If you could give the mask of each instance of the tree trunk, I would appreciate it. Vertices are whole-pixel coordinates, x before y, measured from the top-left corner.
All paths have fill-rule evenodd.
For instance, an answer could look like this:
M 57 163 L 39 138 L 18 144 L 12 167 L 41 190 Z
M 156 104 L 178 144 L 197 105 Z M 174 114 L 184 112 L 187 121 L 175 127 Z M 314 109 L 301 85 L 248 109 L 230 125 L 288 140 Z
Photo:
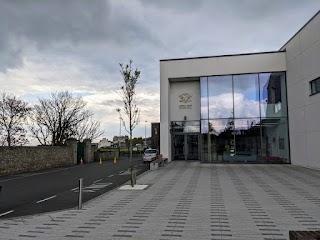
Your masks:
M 7 131 L 7 143 L 9 147 L 11 146 L 11 142 L 10 131 Z
M 132 147 L 133 149 L 132 142 L 132 130 L 130 130 L 130 156 L 129 156 L 131 167 L 131 185 L 133 188 L 135 183 L 134 176 L 133 162 L 132 155 L 132 149 L 133 151 Z

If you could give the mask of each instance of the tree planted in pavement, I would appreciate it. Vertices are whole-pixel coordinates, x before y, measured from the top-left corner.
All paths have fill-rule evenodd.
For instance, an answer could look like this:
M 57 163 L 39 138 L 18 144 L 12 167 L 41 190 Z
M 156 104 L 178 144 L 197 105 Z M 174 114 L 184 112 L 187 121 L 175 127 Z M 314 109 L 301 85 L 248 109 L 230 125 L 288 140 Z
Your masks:
M 134 129 L 139 122 L 139 117 L 140 113 L 139 109 L 137 105 L 136 94 L 136 88 L 141 72 L 137 68 L 135 69 L 132 68 L 132 60 L 130 60 L 128 64 L 124 64 L 120 63 L 120 72 L 124 81 L 120 91 L 118 92 L 122 98 L 124 105 L 123 109 L 127 119 L 126 120 L 121 117 L 125 129 L 129 134 L 129 150 L 130 154 L 129 156 L 131 167 L 130 166 L 131 176 L 131 186 L 133 187 L 136 182 L 136 176 L 132 156 L 133 145 L 132 142 L 132 134 Z

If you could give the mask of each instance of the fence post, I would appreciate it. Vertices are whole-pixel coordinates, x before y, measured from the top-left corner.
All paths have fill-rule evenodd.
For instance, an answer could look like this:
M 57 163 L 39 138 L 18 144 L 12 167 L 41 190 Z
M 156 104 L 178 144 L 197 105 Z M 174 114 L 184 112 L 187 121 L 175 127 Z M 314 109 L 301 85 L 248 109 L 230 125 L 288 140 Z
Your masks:
M 78 209 L 82 209 L 82 193 L 83 183 L 83 179 L 81 179 L 83 178 L 79 179 L 79 198 Z

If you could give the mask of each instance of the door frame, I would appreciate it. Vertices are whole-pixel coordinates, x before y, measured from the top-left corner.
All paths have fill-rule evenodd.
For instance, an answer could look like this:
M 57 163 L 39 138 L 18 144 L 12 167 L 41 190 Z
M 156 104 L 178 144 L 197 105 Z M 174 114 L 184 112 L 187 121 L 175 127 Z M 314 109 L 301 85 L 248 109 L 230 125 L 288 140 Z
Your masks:
M 172 136 L 171 147 L 171 152 L 172 156 L 171 156 L 174 161 L 174 155 L 175 151 L 174 150 L 175 136 L 183 136 L 184 138 L 183 142 L 184 140 L 183 149 L 184 157 L 183 161 L 192 161 L 192 160 L 196 161 L 200 161 L 200 134 L 198 133 L 172 133 L 171 138 Z M 187 139 L 188 135 L 196 135 L 198 139 L 198 159 L 188 159 L 188 154 L 186 146 L 187 144 Z

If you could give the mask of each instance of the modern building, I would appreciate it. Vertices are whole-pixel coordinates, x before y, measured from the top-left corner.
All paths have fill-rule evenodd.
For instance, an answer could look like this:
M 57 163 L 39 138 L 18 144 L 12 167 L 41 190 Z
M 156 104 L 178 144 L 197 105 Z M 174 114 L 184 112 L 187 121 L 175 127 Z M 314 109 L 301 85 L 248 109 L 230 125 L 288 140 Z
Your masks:
M 160 60 L 160 101 L 161 105 L 160 116 L 160 143 L 161 153 L 170 160 L 196 160 L 206 163 L 242 162 L 251 163 L 288 163 L 315 168 L 320 168 L 320 155 L 318 151 L 320 147 L 320 11 L 297 32 L 279 51 L 203 57 Z
M 156 149 L 160 150 L 160 123 L 158 122 L 156 123 L 151 123 L 151 147 L 152 149 Z

